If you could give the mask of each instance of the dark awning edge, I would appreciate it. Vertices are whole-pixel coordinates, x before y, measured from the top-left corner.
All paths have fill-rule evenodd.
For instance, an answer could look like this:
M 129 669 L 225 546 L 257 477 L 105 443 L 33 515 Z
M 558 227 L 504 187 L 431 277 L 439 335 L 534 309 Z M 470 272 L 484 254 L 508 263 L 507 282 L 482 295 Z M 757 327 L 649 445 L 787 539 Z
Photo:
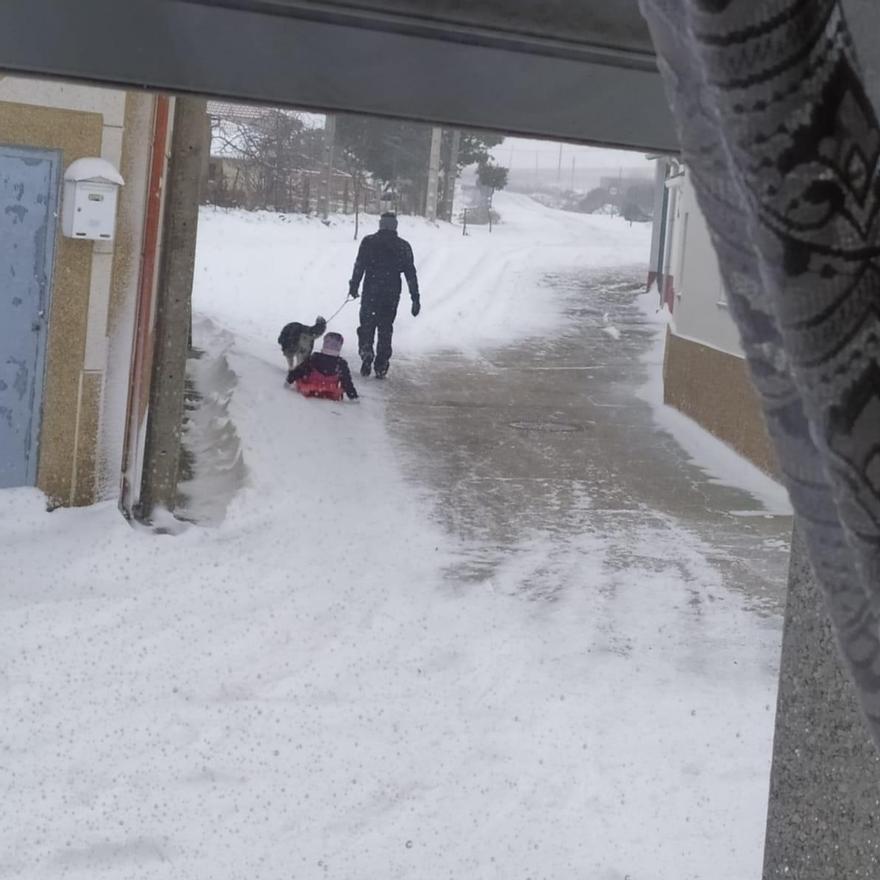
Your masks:
M 677 144 L 659 75 L 644 53 L 538 38 L 531 39 L 457 25 L 444 31 L 435 21 L 429 27 L 390 16 L 317 9 L 314 3 L 306 13 L 290 4 L 278 15 L 278 3 L 222 4 L 177 0 L 93 0 L 30 0 L 26 3 L 0 4 L 0 68 L 7 72 L 59 77 L 100 84 L 161 90 L 316 110 L 350 111 L 641 150 L 677 152 Z

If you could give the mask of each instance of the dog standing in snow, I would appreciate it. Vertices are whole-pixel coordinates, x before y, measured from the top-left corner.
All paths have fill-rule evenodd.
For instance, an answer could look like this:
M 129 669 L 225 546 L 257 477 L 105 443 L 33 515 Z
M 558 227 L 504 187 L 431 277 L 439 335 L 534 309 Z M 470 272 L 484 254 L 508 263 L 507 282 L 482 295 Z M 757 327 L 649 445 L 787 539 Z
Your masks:
M 289 370 L 293 370 L 297 366 L 305 361 L 312 353 L 315 341 L 324 334 L 327 324 L 326 320 L 319 315 L 311 327 L 298 322 L 291 322 L 284 326 L 278 338 L 278 342 L 287 361 Z

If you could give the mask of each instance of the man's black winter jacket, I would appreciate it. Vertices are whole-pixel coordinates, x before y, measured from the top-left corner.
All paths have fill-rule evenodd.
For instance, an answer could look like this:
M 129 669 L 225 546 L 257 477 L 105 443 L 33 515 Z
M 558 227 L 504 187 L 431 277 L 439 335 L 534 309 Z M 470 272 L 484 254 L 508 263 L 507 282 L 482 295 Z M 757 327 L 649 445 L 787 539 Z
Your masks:
M 408 242 L 398 236 L 394 230 L 380 230 L 376 233 L 366 236 L 361 243 L 350 283 L 350 295 L 356 296 L 362 279 L 364 298 L 368 300 L 392 300 L 396 302 L 401 292 L 401 274 L 405 275 L 411 298 L 417 301 L 419 297 L 419 290 L 412 249 Z

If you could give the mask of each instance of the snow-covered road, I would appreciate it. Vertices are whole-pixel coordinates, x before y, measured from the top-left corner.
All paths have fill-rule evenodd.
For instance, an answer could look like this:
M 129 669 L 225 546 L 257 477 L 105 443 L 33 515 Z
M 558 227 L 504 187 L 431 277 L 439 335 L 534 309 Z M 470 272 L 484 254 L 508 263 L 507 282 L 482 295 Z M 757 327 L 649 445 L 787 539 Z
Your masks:
M 444 224 L 435 228 L 420 218 L 403 218 L 399 233 L 413 244 L 426 313 L 413 321 L 404 305 L 395 327 L 395 343 L 401 352 L 427 353 L 450 347 L 476 355 L 481 346 L 546 334 L 558 327 L 564 312 L 555 297 L 540 292 L 545 272 L 646 262 L 651 232 L 646 223 L 630 227 L 619 218 L 565 213 L 546 208 L 522 195 L 499 193 L 496 197 L 505 221 L 490 234 L 485 227 L 471 227 L 469 237 L 463 237 L 459 228 Z M 236 333 L 270 345 L 269 352 L 281 326 L 291 320 L 312 321 L 316 314 L 332 315 L 345 299 L 357 247 L 352 218 L 339 219 L 329 228 L 300 216 L 206 210 L 201 215 L 195 306 Z M 349 340 L 348 353 L 353 358 L 358 307 L 349 304 L 332 326 Z M 361 233 L 375 231 L 376 218 L 365 219 Z
M 504 225 L 463 238 L 456 229 L 401 224 L 416 250 L 425 310 L 416 322 L 402 310 L 388 384 L 362 380 L 360 405 L 306 401 L 286 390 L 274 339 L 283 322 L 331 313 L 343 298 L 354 249 L 349 225 L 205 211 L 199 257 L 196 333 L 210 363 L 227 363 L 236 377 L 229 411 L 242 442 L 248 477 L 220 524 L 163 536 L 127 527 L 110 504 L 46 514 L 38 492 L 0 491 L 0 544 L 5 574 L 0 593 L 0 875 L 33 878 L 367 878 L 607 880 L 758 880 L 760 867 L 779 632 L 778 616 L 730 583 L 730 548 L 718 549 L 691 522 L 700 505 L 670 513 L 651 492 L 620 502 L 581 430 L 566 433 L 570 458 L 532 429 L 541 420 L 576 425 L 602 419 L 554 402 L 554 412 L 537 414 L 534 395 L 559 389 L 546 365 L 615 368 L 609 359 L 573 361 L 580 321 L 567 280 L 588 269 L 634 265 L 647 252 L 647 231 L 609 218 L 558 214 L 518 196 L 499 196 Z M 493 376 L 500 416 L 474 421 L 456 379 L 482 371 Z M 605 340 L 649 349 L 648 328 L 635 318 Z M 538 518 L 502 513 L 518 493 L 541 510 Z M 634 317 L 630 269 L 621 276 L 621 311 Z M 688 491 L 721 503 L 691 466 Z M 353 359 L 354 308 L 337 322 Z M 519 344 L 535 369 L 511 381 Z M 610 408 L 605 384 L 593 388 L 594 412 Z M 640 450 L 645 455 L 670 455 L 669 438 Z M 486 431 L 503 420 L 510 433 Z M 555 333 L 563 343 L 535 345 Z

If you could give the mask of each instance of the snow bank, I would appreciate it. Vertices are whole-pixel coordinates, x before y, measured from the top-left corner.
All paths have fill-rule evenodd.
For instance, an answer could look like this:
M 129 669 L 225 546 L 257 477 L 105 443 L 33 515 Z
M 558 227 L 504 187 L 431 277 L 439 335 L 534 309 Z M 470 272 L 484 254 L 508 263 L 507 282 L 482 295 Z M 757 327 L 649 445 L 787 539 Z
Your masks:
M 230 407 L 236 384 L 237 378 L 229 367 L 227 355 L 234 341 L 231 334 L 217 332 L 211 322 L 203 318 L 194 321 L 194 335 L 211 338 L 212 350 L 189 360 L 187 364 L 188 378 L 194 393 L 187 403 L 182 441 L 190 470 L 189 478 L 180 484 L 180 499 L 177 512 L 181 518 L 204 524 L 217 524 L 222 520 L 231 501 L 245 483 L 247 471 L 241 451 L 241 442 L 235 425 L 230 415 Z

